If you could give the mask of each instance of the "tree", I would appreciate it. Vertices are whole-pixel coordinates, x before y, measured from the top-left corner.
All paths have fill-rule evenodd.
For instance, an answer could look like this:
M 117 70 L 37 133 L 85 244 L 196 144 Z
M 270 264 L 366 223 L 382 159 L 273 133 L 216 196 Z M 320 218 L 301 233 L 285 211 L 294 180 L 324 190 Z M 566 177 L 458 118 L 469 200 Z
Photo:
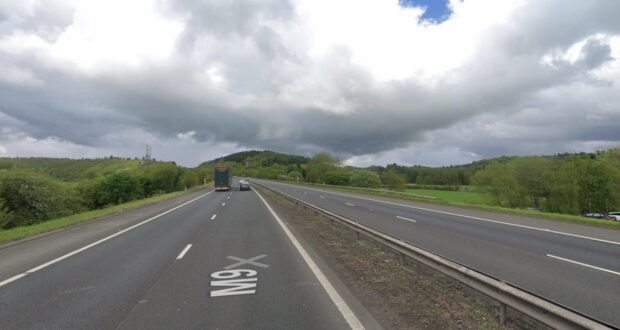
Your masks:
M 336 158 L 327 153 L 319 153 L 312 158 L 308 163 L 307 168 L 307 181 L 315 183 L 324 183 L 326 173 L 333 169 L 337 166 L 340 165 L 340 161 Z
M 401 174 L 395 169 L 389 169 L 385 171 L 381 177 L 381 181 L 391 190 L 403 190 L 406 186 L 406 177 L 402 174 Z
M 381 181 L 379 176 L 377 173 L 369 171 L 354 171 L 350 177 L 350 185 L 358 187 L 371 188 L 379 188 L 381 185 Z

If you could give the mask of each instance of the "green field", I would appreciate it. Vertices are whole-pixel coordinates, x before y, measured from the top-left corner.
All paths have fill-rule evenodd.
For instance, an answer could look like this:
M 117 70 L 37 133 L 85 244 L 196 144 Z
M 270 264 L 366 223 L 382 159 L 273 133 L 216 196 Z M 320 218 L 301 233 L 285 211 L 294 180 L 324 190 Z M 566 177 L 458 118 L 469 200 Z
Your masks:
M 429 196 L 434 197 L 441 200 L 452 203 L 475 204 L 489 204 L 489 196 L 483 193 L 478 192 L 458 191 L 443 191 L 439 190 L 419 189 L 407 189 L 405 192 L 409 194 Z

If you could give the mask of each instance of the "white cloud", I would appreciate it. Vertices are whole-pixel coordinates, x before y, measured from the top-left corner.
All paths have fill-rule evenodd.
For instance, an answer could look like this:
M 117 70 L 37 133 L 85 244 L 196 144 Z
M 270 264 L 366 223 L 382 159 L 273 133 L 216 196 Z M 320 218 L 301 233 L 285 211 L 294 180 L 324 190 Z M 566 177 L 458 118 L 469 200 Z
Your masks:
M 221 153 L 249 148 L 267 148 L 307 154 L 323 150 L 335 152 L 354 164 L 383 163 L 395 161 L 435 165 L 459 163 L 496 155 L 570 151 L 611 145 L 620 140 L 620 133 L 609 124 L 620 119 L 620 22 L 614 14 L 620 12 L 620 2 L 599 0 L 583 2 L 516 0 L 504 1 L 482 0 L 451 0 L 452 16 L 441 24 L 420 21 L 421 8 L 400 8 L 397 1 L 259 0 L 223 1 L 117 0 L 44 3 L 40 1 L 0 2 L 0 85 L 0 128 L 21 133 L 10 139 L 6 133 L 0 142 L 8 154 L 24 153 L 43 154 L 35 145 L 49 144 L 49 150 L 60 155 L 118 154 L 140 156 L 146 143 L 163 152 L 161 157 L 192 165 Z

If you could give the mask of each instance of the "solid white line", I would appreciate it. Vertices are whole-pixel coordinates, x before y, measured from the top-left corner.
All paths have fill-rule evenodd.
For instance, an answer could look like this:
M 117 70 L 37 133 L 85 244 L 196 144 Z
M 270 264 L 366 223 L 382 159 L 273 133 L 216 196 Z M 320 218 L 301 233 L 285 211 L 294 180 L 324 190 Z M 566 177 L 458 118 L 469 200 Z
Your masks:
M 351 206 L 356 206 L 354 204 L 350 203 L 345 203 L 346 205 Z
M 618 272 L 599 267 L 591 265 L 576 261 L 565 258 L 564 258 L 549 254 L 547 254 L 547 256 L 553 258 L 561 260 L 575 264 L 583 266 L 602 271 L 610 273 L 616 275 L 620 275 L 620 272 Z
M 0 287 L 12 282 L 23 277 L 27 275 L 26 273 L 22 273 L 14 276 L 1 282 L 0 283 Z
M 575 234 L 557 231 L 548 229 L 510 223 L 494 220 L 472 216 L 431 209 L 409 205 L 392 202 L 357 196 L 310 188 L 305 188 L 305 189 L 318 191 L 327 193 L 337 195 L 355 198 L 377 202 L 387 204 L 422 210 L 432 212 L 449 215 L 482 221 L 500 224 L 510 226 L 546 232 L 561 235 L 591 240 L 616 245 L 620 245 L 620 242 L 613 241 Z
M 217 214 L 214 214 L 211 218 L 211 220 L 214 220 L 216 218 Z
M 416 223 L 417 221 L 415 220 L 400 216 L 396 216 L 396 218 L 404 220 L 409 221 Z
M 188 244 L 181 252 L 177 257 L 176 259 L 178 260 L 183 258 L 184 256 L 192 246 L 192 244 Z
M 313 273 L 328 294 L 332 301 L 336 306 L 351 328 L 352 329 L 364 329 L 364 327 L 346 303 L 332 285 L 317 265 L 299 242 L 293 235 L 280 218 L 262 196 L 255 190 L 254 190 L 283 230 L 289 239 L 293 244 Z
M 152 217 L 137 224 L 131 226 L 106 237 L 59 257 L 33 268 L 21 274 L 16 275 L 6 280 L 0 282 L 0 287 L 24 276 L 42 269 L 93 247 L 131 230 L 154 220 L 175 210 L 193 202 L 211 193 L 213 191 L 210 191 L 193 199 L 159 214 Z

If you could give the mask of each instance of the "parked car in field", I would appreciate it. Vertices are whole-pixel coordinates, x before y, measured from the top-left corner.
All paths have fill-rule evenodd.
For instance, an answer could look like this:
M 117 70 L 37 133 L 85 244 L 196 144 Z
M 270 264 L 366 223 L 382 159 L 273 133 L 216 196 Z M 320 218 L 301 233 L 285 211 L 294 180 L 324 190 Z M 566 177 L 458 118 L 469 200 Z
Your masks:
M 610 212 L 606 215 L 609 217 L 614 218 L 611 220 L 620 221 L 620 212 Z
M 250 183 L 246 180 L 240 180 L 239 185 L 240 192 L 241 191 L 246 190 L 250 190 Z
M 606 215 L 603 213 L 587 213 L 582 215 L 585 217 L 592 218 L 602 219 L 605 218 Z

